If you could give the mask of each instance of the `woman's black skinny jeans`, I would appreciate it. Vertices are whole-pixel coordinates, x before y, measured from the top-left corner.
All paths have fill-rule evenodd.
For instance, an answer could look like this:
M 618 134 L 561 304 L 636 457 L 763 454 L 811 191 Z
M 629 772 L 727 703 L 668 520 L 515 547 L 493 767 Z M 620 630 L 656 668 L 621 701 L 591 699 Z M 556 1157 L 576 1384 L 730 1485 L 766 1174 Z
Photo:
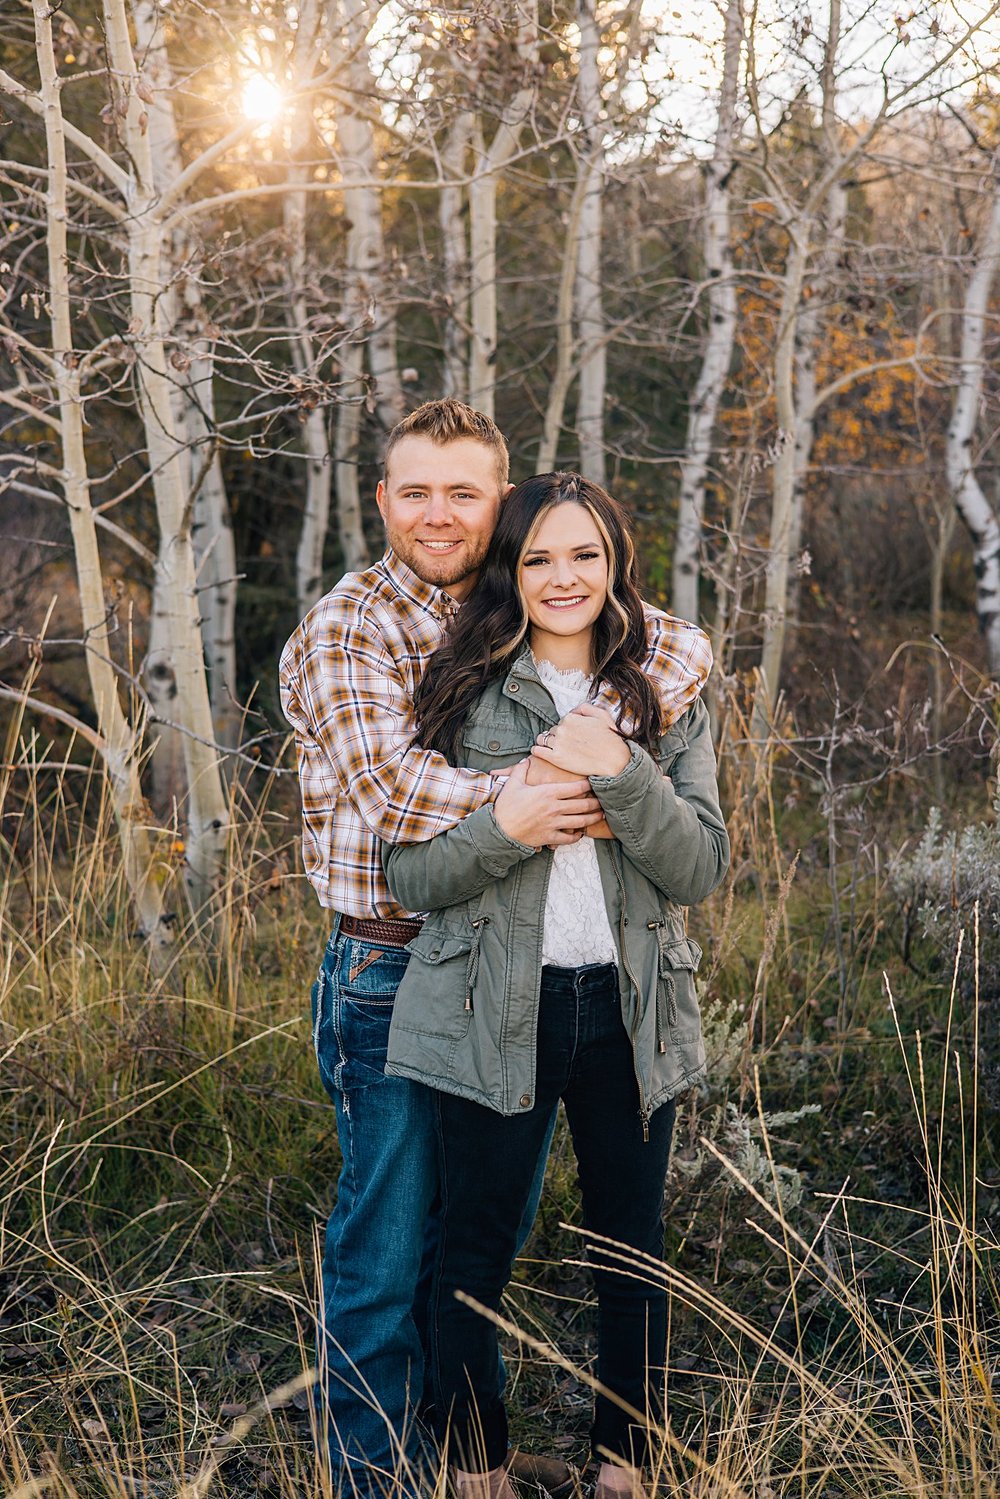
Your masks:
M 649 1141 L 644 1141 L 632 1049 L 621 1018 L 617 974 L 613 964 L 572 969 L 543 968 L 537 1039 L 537 1091 L 531 1107 L 511 1117 L 450 1094 L 438 1093 L 443 1221 L 432 1307 L 432 1371 L 441 1439 L 449 1432 L 452 1461 L 469 1472 L 495 1469 L 508 1453 L 507 1420 L 498 1380 L 497 1331 L 492 1322 L 455 1298 L 456 1289 L 496 1312 L 510 1275 L 517 1237 L 540 1148 L 556 1099 L 563 1098 L 577 1159 L 585 1228 L 598 1299 L 598 1380 L 656 1427 L 662 1420 L 662 1385 L 666 1327 L 666 1292 L 653 1271 L 648 1281 L 625 1251 L 600 1244 L 597 1235 L 661 1260 L 663 1252 L 662 1200 L 675 1112 L 673 1102 L 659 1106 L 649 1119 Z M 640 1426 L 609 1397 L 598 1394 L 590 1442 L 596 1456 L 608 1451 L 640 1466 L 649 1447 L 645 1420 Z

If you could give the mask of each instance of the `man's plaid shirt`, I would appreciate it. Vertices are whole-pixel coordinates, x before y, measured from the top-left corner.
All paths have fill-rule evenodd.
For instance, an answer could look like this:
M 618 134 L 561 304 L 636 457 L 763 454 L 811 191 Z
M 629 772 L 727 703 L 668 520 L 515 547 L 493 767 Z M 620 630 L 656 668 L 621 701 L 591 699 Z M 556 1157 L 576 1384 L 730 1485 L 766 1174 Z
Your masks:
M 303 860 L 322 906 L 360 918 L 409 916 L 390 895 L 382 870 L 378 843 L 420 843 L 451 827 L 491 798 L 496 785 L 488 774 L 452 767 L 443 757 L 414 746 L 413 692 L 457 605 L 445 592 L 422 581 L 389 549 L 380 562 L 364 572 L 347 574 L 308 614 L 283 649 L 279 671 L 282 708 L 295 733 L 303 809 Z M 676 720 L 698 695 L 712 667 L 709 639 L 696 627 L 652 608 L 647 610 L 650 647 L 644 670 L 654 678 L 664 705 L 666 725 Z

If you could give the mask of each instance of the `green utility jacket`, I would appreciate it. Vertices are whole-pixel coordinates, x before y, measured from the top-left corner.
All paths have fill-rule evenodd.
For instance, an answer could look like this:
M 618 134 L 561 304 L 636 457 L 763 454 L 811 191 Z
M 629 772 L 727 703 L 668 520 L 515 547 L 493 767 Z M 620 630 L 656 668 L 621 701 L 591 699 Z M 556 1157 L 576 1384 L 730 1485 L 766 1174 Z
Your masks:
M 407 909 L 431 911 L 420 932 L 408 945 L 412 955 L 394 1004 L 386 1071 L 474 1100 L 509 1116 L 532 1107 L 535 1095 L 537 1018 L 542 964 L 543 919 L 553 854 L 512 841 L 496 823 L 493 806 L 485 805 L 450 830 L 422 843 L 382 847 L 385 872 L 394 895 Z M 661 738 L 656 759 L 633 743 L 629 765 L 619 775 L 589 778 L 616 839 L 595 841 L 603 892 L 617 946 L 621 1013 L 633 1047 L 643 1123 L 657 1106 L 684 1090 L 704 1072 L 705 1056 L 694 979 L 702 951 L 685 933 L 681 907 L 700 901 L 718 885 L 729 865 L 729 842 L 719 804 L 715 760 L 706 708 L 698 699 Z M 524 758 L 538 734 L 560 717 L 526 647 L 506 676 L 488 687 L 465 724 L 462 765 L 497 771 Z

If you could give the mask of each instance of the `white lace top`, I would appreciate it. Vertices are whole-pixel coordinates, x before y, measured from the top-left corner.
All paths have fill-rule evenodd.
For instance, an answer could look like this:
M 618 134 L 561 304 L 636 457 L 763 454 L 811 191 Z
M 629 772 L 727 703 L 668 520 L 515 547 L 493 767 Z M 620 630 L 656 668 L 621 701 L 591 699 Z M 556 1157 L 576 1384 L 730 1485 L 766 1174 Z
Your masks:
M 555 848 L 544 914 L 543 964 L 570 967 L 617 962 L 617 949 L 606 911 L 594 838 L 584 837 L 574 844 Z M 579 670 L 561 671 L 546 661 L 535 661 L 539 678 L 552 697 L 560 718 L 585 701 L 592 679 Z

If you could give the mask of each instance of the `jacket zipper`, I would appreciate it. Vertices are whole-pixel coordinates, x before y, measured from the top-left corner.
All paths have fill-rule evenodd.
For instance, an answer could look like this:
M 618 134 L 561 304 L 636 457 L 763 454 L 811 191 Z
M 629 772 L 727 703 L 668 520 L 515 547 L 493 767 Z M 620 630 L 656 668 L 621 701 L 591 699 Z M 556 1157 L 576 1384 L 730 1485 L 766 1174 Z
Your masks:
M 641 996 L 638 984 L 628 962 L 625 935 L 625 887 L 613 849 L 611 856 L 622 899 L 622 912 L 619 925 L 621 959 L 623 967 L 635 993 L 637 1013 L 636 1028 L 639 1022 L 639 1007 L 641 1003 Z M 633 1065 L 639 1094 L 640 1106 L 639 1110 L 644 1143 L 649 1143 L 649 1115 L 646 1105 L 645 1095 L 636 1057 L 636 1030 L 632 1031 L 630 1038 L 633 1054 Z
M 657 990 L 662 982 L 667 1000 L 667 1025 L 678 1025 L 678 987 L 670 974 L 661 972 L 657 977 Z M 661 1016 L 660 995 L 657 994 L 657 1050 L 662 1056 L 668 1045 L 663 1038 L 663 1020 Z M 650 932 L 657 932 L 667 924 L 662 916 L 655 922 L 645 922 Z M 660 954 L 663 960 L 663 949 Z
M 482 916 L 471 922 L 475 932 L 473 944 L 470 953 L 467 969 L 467 989 L 464 1009 L 467 1013 L 472 1011 L 472 992 L 478 977 L 481 933 L 480 928 L 490 924 L 491 918 L 487 916 Z
M 659 999 L 659 992 L 657 992 L 655 1011 L 656 1021 L 656 1041 L 659 1054 L 664 1054 L 667 1049 L 665 1040 L 663 1036 L 662 1025 L 661 1007 Z M 663 918 L 647 923 L 647 930 L 658 932 L 664 925 Z M 657 988 L 659 991 L 659 984 L 664 975 L 658 972 L 658 981 Z M 674 1023 L 672 1018 L 668 1011 L 668 1023 Z M 672 1000 L 673 994 L 672 987 L 670 993 Z

